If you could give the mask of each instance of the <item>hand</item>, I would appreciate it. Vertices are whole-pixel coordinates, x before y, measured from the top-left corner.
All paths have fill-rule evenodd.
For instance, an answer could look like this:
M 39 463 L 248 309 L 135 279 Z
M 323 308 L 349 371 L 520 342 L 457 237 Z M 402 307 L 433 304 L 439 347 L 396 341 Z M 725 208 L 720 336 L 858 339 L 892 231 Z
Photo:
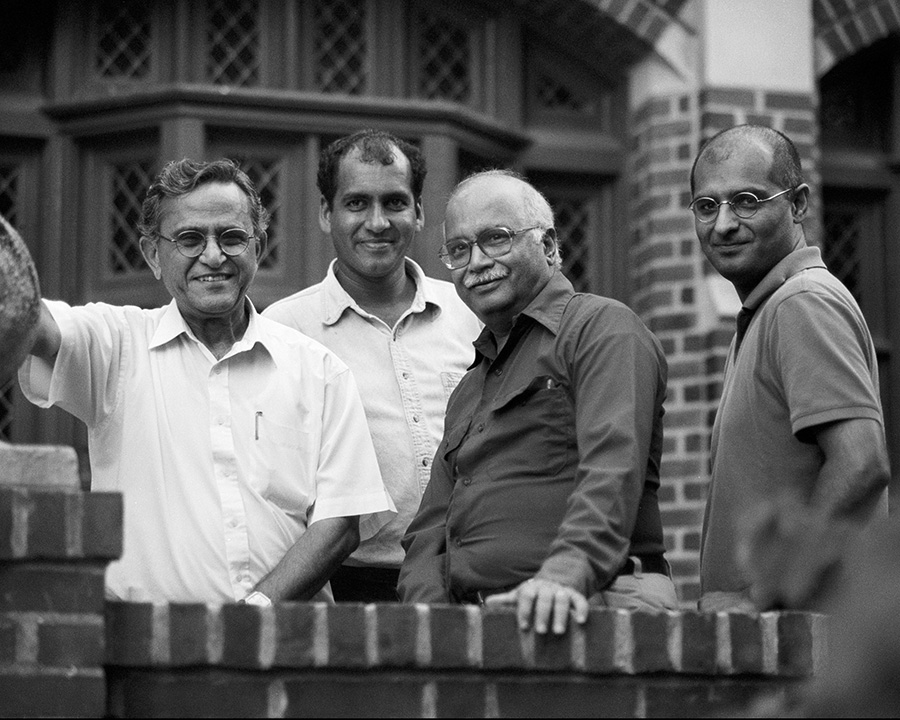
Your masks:
M 517 617 L 520 629 L 526 631 L 533 625 L 535 633 L 546 634 L 552 621 L 552 631 L 559 636 L 566 632 L 568 618 L 570 613 L 576 622 L 583 624 L 588 618 L 589 603 L 584 595 L 572 588 L 550 580 L 531 578 L 508 592 L 490 596 L 484 601 L 487 606 L 515 605 L 517 609 Z

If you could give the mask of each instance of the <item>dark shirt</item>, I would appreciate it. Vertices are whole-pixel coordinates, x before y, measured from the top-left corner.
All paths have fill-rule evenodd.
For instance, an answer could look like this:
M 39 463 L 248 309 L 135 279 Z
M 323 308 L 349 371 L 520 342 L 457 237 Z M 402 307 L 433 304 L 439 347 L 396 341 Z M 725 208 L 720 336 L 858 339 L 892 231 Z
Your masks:
M 659 343 L 632 311 L 618 301 L 587 294 L 576 294 L 568 280 L 558 271 L 514 323 L 509 338 L 498 354 L 492 333 L 486 328 L 475 342 L 476 360 L 449 400 L 444 433 L 421 506 L 402 543 L 407 552 L 400 576 L 401 599 L 408 602 L 448 602 L 473 591 L 507 588 L 534 576 L 569 585 L 587 596 L 610 585 L 630 554 L 663 554 L 664 548 L 657 496 L 663 432 L 662 420 L 667 368 Z

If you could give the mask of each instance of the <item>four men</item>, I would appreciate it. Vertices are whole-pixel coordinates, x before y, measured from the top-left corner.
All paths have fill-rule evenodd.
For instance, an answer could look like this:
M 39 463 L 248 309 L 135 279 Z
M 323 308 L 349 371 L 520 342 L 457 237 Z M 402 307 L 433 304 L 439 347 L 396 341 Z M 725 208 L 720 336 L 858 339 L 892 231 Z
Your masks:
M 569 615 L 584 623 L 590 603 L 626 608 L 673 609 L 678 605 L 666 560 L 657 497 L 667 367 L 659 343 L 627 306 L 575 290 L 562 275 L 551 207 L 538 191 L 511 171 L 486 171 L 462 181 L 448 201 L 441 254 L 456 287 L 427 277 L 406 254 L 423 221 L 424 161 L 416 147 L 384 132 L 364 131 L 335 142 L 322 153 L 320 224 L 337 251 L 324 281 L 275 304 L 261 318 L 246 296 L 266 244 L 267 215 L 249 179 L 232 162 L 169 163 L 148 191 L 140 224 L 143 255 L 174 301 L 156 310 L 95 304 L 79 307 L 45 301 L 19 380 L 28 399 L 42 406 L 59 405 L 88 424 L 93 488 L 124 492 L 125 554 L 107 573 L 108 595 L 127 600 L 256 602 L 328 597 L 327 580 L 333 576 L 338 600 L 382 601 L 403 601 L 514 604 L 521 628 L 564 633 Z M 772 506 L 798 508 L 817 523 L 863 523 L 885 510 L 888 470 L 874 346 L 859 307 L 804 238 L 809 193 L 791 140 L 768 127 L 742 126 L 720 133 L 701 149 L 691 173 L 692 209 L 702 250 L 715 268 L 734 285 L 743 305 L 727 362 L 724 390 L 713 433 L 713 466 L 701 554 L 701 610 L 759 610 L 791 604 L 755 585 L 739 557 L 749 518 Z
M 321 153 L 318 182 L 321 193 L 320 225 L 333 241 L 336 257 L 323 281 L 272 305 L 264 315 L 289 325 L 324 344 L 350 366 L 358 384 L 384 481 L 398 509 L 397 515 L 373 538 L 366 540 L 331 578 L 335 599 L 367 602 L 396 600 L 397 575 L 404 556 L 400 541 L 419 505 L 430 476 L 432 459 L 441 437 L 447 398 L 474 358 L 472 343 L 481 329 L 478 320 L 458 298 L 451 283 L 430 278 L 406 255 L 424 220 L 421 195 L 426 171 L 425 162 L 418 148 L 384 132 L 368 130 L 335 141 Z
M 765 512 L 766 506 L 794 507 L 827 525 L 849 520 L 861 523 L 886 510 L 886 489 L 889 473 L 879 392 L 876 352 L 867 325 L 851 293 L 825 268 L 819 249 L 807 245 L 802 224 L 808 211 L 809 188 L 803 181 L 797 150 L 786 136 L 765 126 L 740 126 L 722 132 L 707 143 L 697 157 L 691 174 L 692 208 L 701 248 L 715 269 L 734 285 L 742 304 L 726 366 L 724 388 L 713 430 L 711 486 L 701 539 L 701 610 L 761 610 L 790 604 L 753 584 L 747 567 L 737 560 L 751 518 Z
M 230 161 L 203 163 L 186 160 L 167 164 L 148 191 L 141 218 L 141 246 L 147 263 L 174 299 L 167 307 L 150 310 L 99 304 L 76 307 L 44 300 L 37 338 L 18 376 L 27 398 L 43 407 L 57 405 L 87 423 L 94 489 L 124 493 L 124 556 L 107 571 L 107 594 L 114 599 L 145 601 L 254 602 L 328 597 L 327 579 L 363 538 L 379 528 L 373 520 L 394 509 L 383 485 L 355 382 L 348 368 L 325 348 L 297 332 L 258 315 L 246 296 L 266 244 L 267 215 L 248 177 Z
M 561 272 L 552 211 L 544 197 L 515 174 L 490 170 L 465 179 L 451 195 L 446 212 L 445 241 L 441 251 L 459 295 L 487 326 L 476 341 L 476 361 L 455 391 L 447 408 L 446 427 L 422 504 L 403 543 L 407 551 L 399 586 L 403 601 L 515 603 L 521 628 L 564 633 L 570 611 L 578 622 L 586 620 L 589 596 L 613 607 L 675 609 L 678 603 L 665 558 L 657 496 L 667 366 L 658 342 L 629 308 L 613 300 L 576 292 Z

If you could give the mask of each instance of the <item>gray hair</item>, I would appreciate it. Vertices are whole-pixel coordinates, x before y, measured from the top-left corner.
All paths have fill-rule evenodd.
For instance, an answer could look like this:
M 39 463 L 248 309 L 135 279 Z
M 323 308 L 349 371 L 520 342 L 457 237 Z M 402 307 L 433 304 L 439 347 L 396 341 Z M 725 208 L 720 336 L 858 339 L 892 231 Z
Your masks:
M 543 227 L 546 234 L 550 234 L 554 241 L 554 249 L 551 258 L 553 266 L 557 269 L 562 269 L 562 260 L 559 243 L 556 232 L 552 207 L 546 197 L 530 183 L 518 172 L 508 169 L 488 169 L 471 174 L 458 183 L 450 195 L 448 204 L 470 183 L 476 180 L 493 178 L 506 179 L 511 179 L 519 182 L 522 187 L 522 198 L 528 224 Z

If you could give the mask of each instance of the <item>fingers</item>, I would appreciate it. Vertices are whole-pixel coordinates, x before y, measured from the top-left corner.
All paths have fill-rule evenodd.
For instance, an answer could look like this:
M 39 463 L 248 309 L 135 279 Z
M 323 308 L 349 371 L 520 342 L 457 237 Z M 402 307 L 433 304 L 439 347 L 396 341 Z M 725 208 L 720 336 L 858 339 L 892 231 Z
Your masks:
M 520 585 L 512 591 L 492 596 L 486 599 L 486 606 L 498 606 L 515 604 L 518 624 L 521 631 L 528 631 L 532 626 L 537 634 L 546 634 L 550 629 L 555 634 L 565 634 L 570 614 L 577 623 L 583 623 L 588 619 L 589 603 L 583 595 L 572 588 L 548 580 L 532 579 Z

